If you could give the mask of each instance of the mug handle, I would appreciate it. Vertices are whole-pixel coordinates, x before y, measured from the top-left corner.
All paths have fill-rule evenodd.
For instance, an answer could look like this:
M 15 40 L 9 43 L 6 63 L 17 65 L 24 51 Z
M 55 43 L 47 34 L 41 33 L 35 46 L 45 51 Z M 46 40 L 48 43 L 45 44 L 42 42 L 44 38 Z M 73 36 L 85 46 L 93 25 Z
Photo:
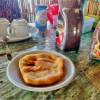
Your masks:
M 15 34 L 15 30 L 14 27 L 10 26 L 8 26 L 7 29 L 7 35 L 11 36 Z

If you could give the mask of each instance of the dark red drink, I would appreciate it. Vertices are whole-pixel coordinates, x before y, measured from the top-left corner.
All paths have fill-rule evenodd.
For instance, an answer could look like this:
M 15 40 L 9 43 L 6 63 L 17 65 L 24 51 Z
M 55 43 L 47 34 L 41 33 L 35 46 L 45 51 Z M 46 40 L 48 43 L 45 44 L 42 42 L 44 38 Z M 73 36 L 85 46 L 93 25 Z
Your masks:
M 83 16 L 81 8 L 82 1 L 80 0 L 59 0 L 59 2 L 60 12 L 63 20 L 64 26 L 64 32 L 63 39 L 58 47 L 62 50 L 67 51 L 73 51 L 73 50 L 77 51 L 79 48 L 80 42 L 80 38 L 82 30 L 82 24 Z

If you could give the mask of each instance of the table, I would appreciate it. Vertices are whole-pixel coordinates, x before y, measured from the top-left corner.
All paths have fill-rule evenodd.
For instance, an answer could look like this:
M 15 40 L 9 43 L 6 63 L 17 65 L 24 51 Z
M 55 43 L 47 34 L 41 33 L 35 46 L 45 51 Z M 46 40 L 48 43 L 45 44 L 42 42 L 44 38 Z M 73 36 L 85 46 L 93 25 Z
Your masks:
M 76 73 L 75 77 L 71 83 L 67 86 L 57 90 L 48 92 L 31 92 L 23 90 L 14 86 L 8 79 L 6 75 L 6 69 L 9 62 L 10 61 L 5 60 L 1 61 L 0 64 L 0 97 L 4 100 L 100 100 L 100 74 L 94 75 L 92 79 L 90 73 L 90 71 L 94 72 L 95 68 L 96 69 L 100 72 L 100 63 L 99 61 L 89 60 L 89 55 L 91 40 L 91 33 L 84 33 L 86 34 L 82 34 L 81 41 L 80 49 L 78 53 L 72 52 L 64 52 L 59 50 L 57 51 L 67 56 L 72 60 L 75 65 L 76 69 Z M 32 39 L 26 41 L 15 43 L 10 43 L 9 46 L 12 49 L 13 53 L 16 52 L 18 54 L 19 51 L 24 50 L 28 48 L 30 48 L 36 45 Z M 0 52 L 1 51 L 5 49 L 0 48 Z M 94 82 L 93 80 L 94 78 Z

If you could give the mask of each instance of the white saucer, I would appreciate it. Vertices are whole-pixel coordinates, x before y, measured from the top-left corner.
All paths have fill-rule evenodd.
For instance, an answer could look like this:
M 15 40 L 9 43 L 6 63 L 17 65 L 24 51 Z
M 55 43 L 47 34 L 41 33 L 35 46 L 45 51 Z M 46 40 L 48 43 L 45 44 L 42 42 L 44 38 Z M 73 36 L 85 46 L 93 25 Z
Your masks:
M 31 33 L 30 32 L 27 36 L 21 37 L 15 37 L 11 38 L 13 37 L 9 38 L 9 40 L 8 42 L 17 42 L 22 41 L 28 39 L 32 37 Z
M 21 41 L 32 38 L 33 36 L 34 38 L 34 34 L 35 35 L 39 32 L 38 29 L 34 26 L 34 22 L 33 24 L 31 23 L 28 24 L 30 28 L 30 33 L 28 35 L 21 37 L 9 37 L 9 41 L 7 42 L 17 42 Z
M 65 59 L 65 63 L 66 71 L 67 71 L 65 76 L 63 80 L 53 85 L 42 87 L 38 87 L 27 85 L 24 83 L 19 74 L 19 66 L 18 68 L 19 59 L 25 55 L 33 53 L 41 52 L 41 51 L 38 50 L 39 51 L 30 51 L 22 53 L 22 52 L 14 58 L 12 60 L 9 64 L 7 68 L 7 75 L 9 80 L 16 86 L 22 89 L 30 91 L 42 92 L 47 91 L 52 91 L 63 87 L 66 86 L 72 81 L 75 74 L 75 68 L 71 60 L 67 57 L 59 53 L 54 51 L 50 51 L 42 50 L 42 51 L 43 52 L 47 52 L 52 53 L 59 56 L 63 57 Z

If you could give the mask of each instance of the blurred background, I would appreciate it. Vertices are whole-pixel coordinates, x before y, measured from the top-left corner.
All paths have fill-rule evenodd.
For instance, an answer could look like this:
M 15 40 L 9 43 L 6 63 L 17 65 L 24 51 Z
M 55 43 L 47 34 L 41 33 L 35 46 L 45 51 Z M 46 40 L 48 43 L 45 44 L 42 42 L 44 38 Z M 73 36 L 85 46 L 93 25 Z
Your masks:
M 35 16 L 34 12 L 34 8 L 37 3 L 40 4 L 45 4 L 45 5 L 54 3 L 58 3 L 58 0 L 0 0 L 0 17 L 3 17 L 9 19 L 10 23 L 13 19 L 23 18 L 27 20 L 29 22 L 33 23 L 34 21 Z M 83 8 L 84 22 L 83 29 L 83 33 L 90 31 L 91 29 L 96 27 L 97 24 L 100 19 L 100 0 L 81 0 L 83 1 L 82 10 Z M 84 30 L 85 27 L 89 27 L 88 30 Z

